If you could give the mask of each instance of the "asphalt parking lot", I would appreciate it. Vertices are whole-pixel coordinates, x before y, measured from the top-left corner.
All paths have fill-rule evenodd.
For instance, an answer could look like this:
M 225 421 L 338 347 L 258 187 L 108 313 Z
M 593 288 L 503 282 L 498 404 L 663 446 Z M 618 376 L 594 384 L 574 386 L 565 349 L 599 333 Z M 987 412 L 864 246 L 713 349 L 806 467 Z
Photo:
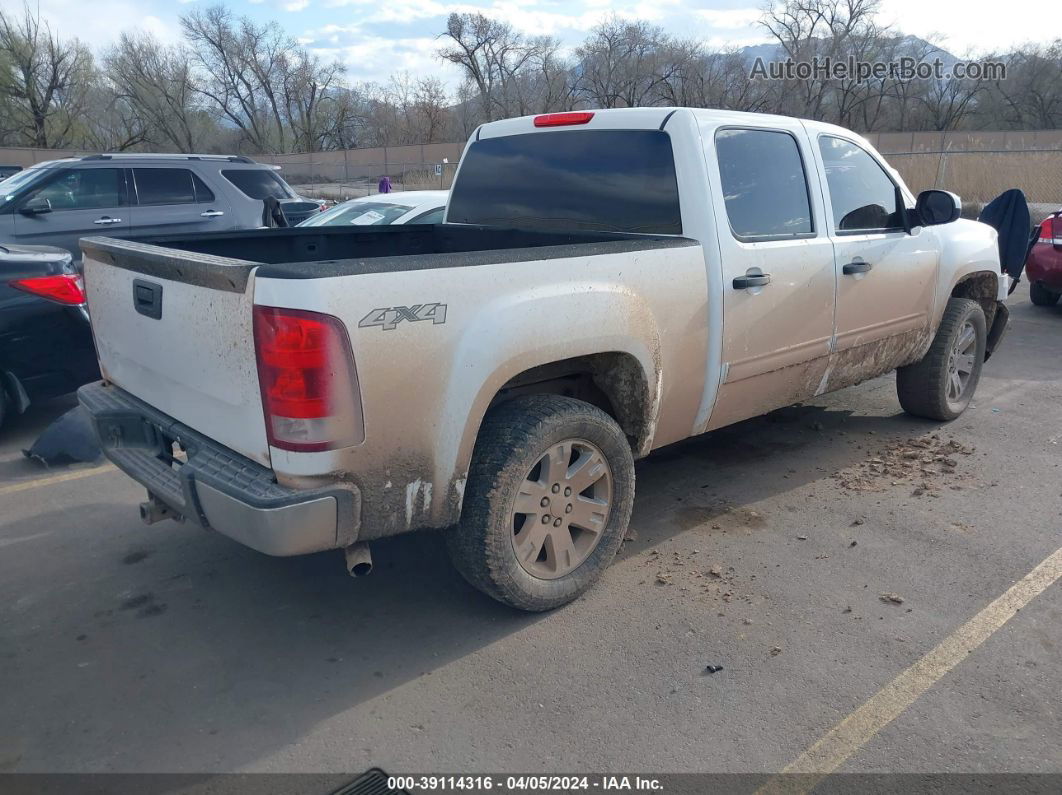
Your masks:
M 891 376 L 665 449 L 639 464 L 634 532 L 602 583 L 574 604 L 545 616 L 516 613 L 475 592 L 451 569 L 437 536 L 410 536 L 376 544 L 374 574 L 352 581 L 336 552 L 295 559 L 269 559 L 216 534 L 169 522 L 144 527 L 136 514 L 142 489 L 112 468 L 86 465 L 46 471 L 20 458 L 17 451 L 72 401 L 40 407 L 0 440 L 0 772 L 358 771 L 377 765 L 391 772 L 557 771 L 775 772 L 794 762 L 825 735 L 834 743 L 830 765 L 848 772 L 1062 772 L 1062 586 L 1048 577 L 1014 615 L 989 606 L 1062 546 L 1062 310 L 1031 306 L 1024 284 L 1012 299 L 1012 327 L 1002 350 L 987 365 L 972 409 L 947 427 L 910 418 L 899 411 Z M 922 688 L 910 704 L 875 694 L 912 669 Z M 951 638 L 959 653 L 913 669 L 924 655 Z M 976 639 L 962 628 L 977 616 L 989 616 Z

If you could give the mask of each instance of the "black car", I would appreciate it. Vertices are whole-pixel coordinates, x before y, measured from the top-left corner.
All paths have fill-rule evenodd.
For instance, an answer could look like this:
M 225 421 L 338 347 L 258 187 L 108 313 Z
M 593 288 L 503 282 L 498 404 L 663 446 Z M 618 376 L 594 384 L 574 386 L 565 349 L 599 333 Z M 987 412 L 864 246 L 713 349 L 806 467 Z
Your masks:
M 6 165 L 0 165 L 0 180 L 5 179 L 22 170 L 22 166 Z
M 13 413 L 22 413 L 31 403 L 64 394 L 100 377 L 85 302 L 85 295 L 82 278 L 73 265 L 70 252 L 55 247 L 0 245 L 0 424 Z

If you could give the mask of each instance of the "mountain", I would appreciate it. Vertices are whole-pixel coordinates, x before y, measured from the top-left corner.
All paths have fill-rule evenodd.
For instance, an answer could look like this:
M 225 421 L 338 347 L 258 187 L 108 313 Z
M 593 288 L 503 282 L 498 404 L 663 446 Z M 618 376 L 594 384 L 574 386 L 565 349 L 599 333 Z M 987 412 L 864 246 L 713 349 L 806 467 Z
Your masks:
M 925 40 L 913 35 L 901 35 L 900 40 L 900 53 L 913 54 L 930 51 L 929 59 L 939 57 L 945 67 L 950 69 L 959 59 L 947 51 Z M 758 58 L 762 58 L 765 63 L 785 60 L 784 52 L 780 45 L 768 42 L 762 44 L 752 45 L 740 48 L 738 52 L 742 55 L 750 65 Z

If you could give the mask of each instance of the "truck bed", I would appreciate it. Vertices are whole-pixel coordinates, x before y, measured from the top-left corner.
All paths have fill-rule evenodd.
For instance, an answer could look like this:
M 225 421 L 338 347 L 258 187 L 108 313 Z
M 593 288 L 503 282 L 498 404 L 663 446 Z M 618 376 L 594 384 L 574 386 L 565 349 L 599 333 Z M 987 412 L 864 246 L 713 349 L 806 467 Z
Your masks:
M 685 238 L 624 233 L 539 231 L 468 225 L 397 225 L 373 227 L 305 227 L 152 237 L 123 238 L 87 237 L 80 242 L 86 255 L 111 265 L 152 276 L 232 292 L 244 292 L 251 271 L 257 267 L 259 277 L 299 279 L 493 264 L 689 245 Z

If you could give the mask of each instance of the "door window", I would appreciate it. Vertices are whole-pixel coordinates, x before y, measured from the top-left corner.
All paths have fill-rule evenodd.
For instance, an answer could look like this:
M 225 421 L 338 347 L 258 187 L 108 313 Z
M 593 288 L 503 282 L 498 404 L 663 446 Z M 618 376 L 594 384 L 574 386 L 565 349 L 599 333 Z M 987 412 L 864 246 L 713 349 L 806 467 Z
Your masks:
M 36 200 L 45 199 L 49 201 L 53 211 L 114 208 L 125 204 L 125 183 L 123 170 L 116 168 L 82 168 L 63 171 L 39 189 L 28 194 L 23 204 Z
M 139 205 L 163 205 L 188 204 L 210 202 L 214 200 L 214 195 L 201 179 L 188 169 L 172 168 L 134 168 L 133 172 Z
M 732 232 L 738 239 L 748 241 L 806 237 L 814 235 L 808 187 L 803 162 L 796 139 L 788 132 L 750 129 L 721 129 L 716 133 L 715 140 L 722 187 L 728 217 Z
M 832 136 L 820 136 L 819 145 L 827 179 L 835 226 L 838 233 L 862 233 L 903 229 L 903 224 L 898 205 L 897 187 L 878 162 L 866 151 L 852 142 Z

